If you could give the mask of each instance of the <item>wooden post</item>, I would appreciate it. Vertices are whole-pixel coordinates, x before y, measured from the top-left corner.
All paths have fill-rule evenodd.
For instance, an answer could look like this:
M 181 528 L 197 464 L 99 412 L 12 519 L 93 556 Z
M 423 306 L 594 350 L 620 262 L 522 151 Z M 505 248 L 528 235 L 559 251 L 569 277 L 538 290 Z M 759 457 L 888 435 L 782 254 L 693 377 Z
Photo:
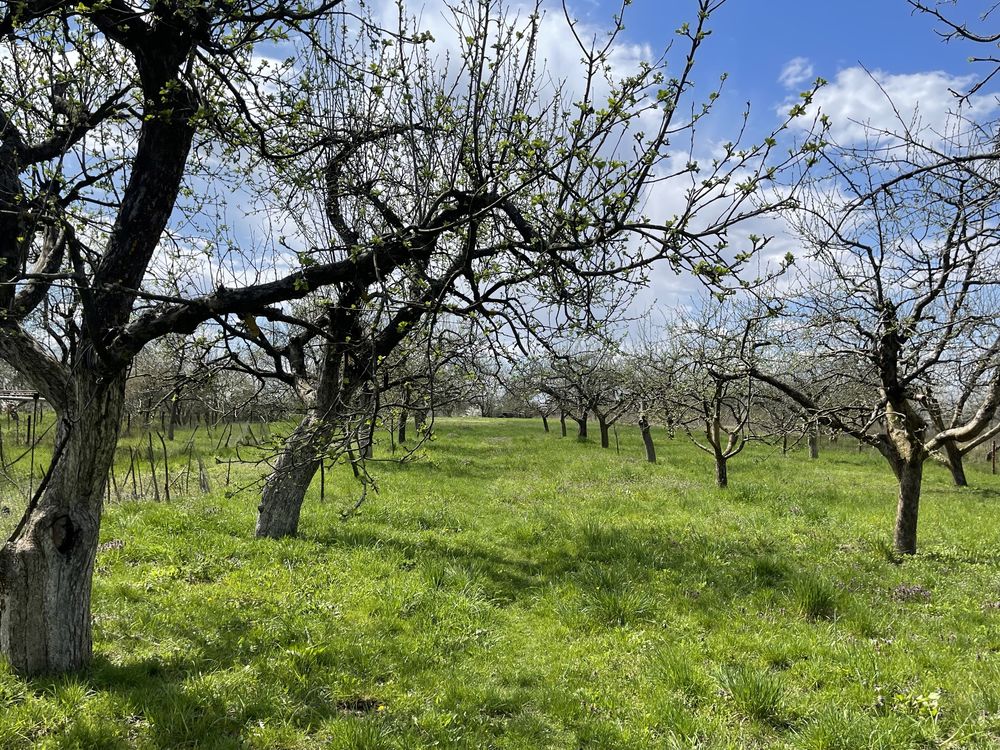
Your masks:
M 158 433 L 158 437 L 161 443 L 165 463 L 164 468 L 164 490 L 166 502 L 170 503 L 170 488 L 169 465 L 168 454 L 165 440 L 162 433 Z
M 130 463 L 129 475 L 131 475 L 132 489 L 132 494 L 133 500 L 137 500 L 139 495 L 138 490 L 137 479 L 135 465 L 135 460 L 134 449 L 129 445 Z M 125 482 L 127 485 L 128 480 L 127 476 Z
M 209 480 L 205 466 L 202 458 L 199 454 L 198 460 L 199 472 L 199 485 L 203 494 L 210 492 L 210 487 Z
M 153 448 L 151 431 L 147 433 L 148 441 L 148 457 L 150 464 L 154 494 L 154 499 L 158 502 L 160 501 L 160 497 L 157 479 L 155 469 L 155 457 Z
M 28 418 L 26 435 L 30 448 L 29 484 L 28 497 L 32 497 L 33 493 L 34 481 L 35 449 L 35 432 L 37 429 L 37 418 L 38 398 L 36 394 L 33 403 L 32 413 Z
M 113 462 L 110 473 L 110 475 L 116 499 L 120 504 L 121 501 L 121 496 L 115 473 L 115 466 Z M 116 452 L 116 459 L 117 457 L 117 450 Z
M 188 458 L 186 468 L 184 486 L 184 494 L 189 495 L 190 474 L 191 474 L 193 455 L 193 444 L 189 442 L 188 447 Z M 196 427 L 195 431 L 197 431 Z

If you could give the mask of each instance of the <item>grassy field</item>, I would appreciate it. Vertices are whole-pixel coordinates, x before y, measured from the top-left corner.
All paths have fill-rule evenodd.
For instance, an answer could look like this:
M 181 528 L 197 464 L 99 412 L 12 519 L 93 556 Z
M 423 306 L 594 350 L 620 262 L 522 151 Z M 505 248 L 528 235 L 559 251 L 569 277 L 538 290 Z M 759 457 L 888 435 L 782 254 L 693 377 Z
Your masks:
M 759 447 L 732 461 L 728 491 L 714 489 L 710 459 L 683 441 L 659 438 L 660 465 L 646 465 L 634 430 L 622 430 L 622 453 L 544 433 L 536 421 L 443 420 L 420 462 L 376 466 L 381 491 L 348 523 L 338 517 L 358 491 L 343 466 L 327 476 L 327 502 L 318 501 L 318 481 L 303 515 L 301 539 L 253 541 L 255 494 L 225 495 L 223 465 L 212 468 L 212 493 L 163 501 L 114 501 L 107 511 L 95 582 L 96 664 L 82 676 L 24 682 L 0 666 L 0 748 L 637 748 L 805 748 L 820 749 L 996 748 L 1000 737 L 1000 481 L 971 466 L 972 489 L 955 490 L 941 467 L 928 467 L 922 511 L 920 556 L 900 562 L 889 548 L 895 491 L 890 473 L 877 455 L 827 447 L 818 461 Z M 231 489 L 252 470 L 233 471 Z

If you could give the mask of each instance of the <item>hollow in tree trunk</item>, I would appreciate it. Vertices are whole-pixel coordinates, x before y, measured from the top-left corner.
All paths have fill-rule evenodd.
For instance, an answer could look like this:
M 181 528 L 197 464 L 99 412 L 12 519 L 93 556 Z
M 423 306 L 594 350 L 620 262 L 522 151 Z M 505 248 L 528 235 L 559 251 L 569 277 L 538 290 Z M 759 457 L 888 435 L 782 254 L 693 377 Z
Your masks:
M 114 457 L 124 398 L 124 377 L 116 377 L 99 384 L 82 374 L 74 385 L 73 401 L 57 415 L 56 448 L 48 480 L 35 494 L 13 534 L 0 551 L 0 651 L 17 673 L 25 676 L 81 670 L 92 658 L 91 589 L 107 475 Z

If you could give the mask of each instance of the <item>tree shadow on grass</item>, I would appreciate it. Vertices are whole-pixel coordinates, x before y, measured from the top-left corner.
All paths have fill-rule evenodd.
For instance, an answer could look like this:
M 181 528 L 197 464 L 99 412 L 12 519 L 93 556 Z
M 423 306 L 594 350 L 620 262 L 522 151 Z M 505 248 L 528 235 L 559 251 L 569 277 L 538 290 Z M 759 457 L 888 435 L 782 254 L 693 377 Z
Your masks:
M 1000 497 L 1000 488 L 982 486 L 976 483 L 978 477 L 972 477 L 973 486 L 957 487 L 951 485 L 947 486 L 947 493 L 959 493 L 961 500 L 974 500 L 984 502 L 995 503 Z
M 251 662 L 242 660 L 237 648 L 224 659 L 210 658 L 195 648 L 187 656 L 149 657 L 118 664 L 99 654 L 86 672 L 70 677 L 32 679 L 26 684 L 34 692 L 56 696 L 74 684 L 82 687 L 89 693 L 105 694 L 118 708 L 111 708 L 102 700 L 98 719 L 69 721 L 59 734 L 59 747 L 132 748 L 138 745 L 170 749 L 186 747 L 229 749 L 245 748 L 247 727 L 290 723 L 306 734 L 325 721 L 336 717 L 361 719 L 376 712 L 379 700 L 363 693 L 336 697 L 296 679 L 283 679 L 273 676 L 266 690 L 256 690 L 253 683 L 239 684 L 241 670 Z M 313 667 L 328 672 L 338 665 L 318 661 Z M 308 679 L 308 671 L 299 676 Z
M 454 535 L 408 533 L 391 528 L 339 526 L 309 537 L 311 541 L 344 548 L 381 549 L 400 558 L 403 569 L 415 569 L 421 564 L 462 565 L 480 580 L 488 597 L 504 604 L 522 599 L 529 601 L 541 590 L 568 583 L 585 587 L 606 585 L 610 581 L 645 583 L 658 572 L 667 571 L 678 585 L 713 590 L 722 598 L 773 586 L 792 569 L 777 562 L 774 554 L 750 540 L 715 540 L 687 530 L 682 534 L 669 535 L 656 530 L 586 523 L 552 531 L 518 548 L 477 542 Z M 596 569 L 606 571 L 594 577 Z
M 249 613 L 214 622 L 207 629 L 202 618 L 192 618 L 190 625 L 173 622 L 154 633 L 165 641 L 186 643 L 183 650 L 163 648 L 163 653 L 119 662 L 98 653 L 87 670 L 77 675 L 28 679 L 28 689 L 58 702 L 63 694 L 79 696 L 81 687 L 94 701 L 94 693 L 102 697 L 63 725 L 46 726 L 45 733 L 58 735 L 58 747 L 130 748 L 147 745 L 167 749 L 191 747 L 225 750 L 245 747 L 249 728 L 289 724 L 307 734 L 329 719 L 346 718 L 361 720 L 375 714 L 380 701 L 364 692 L 343 692 L 319 689 L 325 677 L 339 670 L 346 672 L 349 654 L 312 648 L 307 632 L 277 634 L 275 640 L 249 640 L 244 637 L 255 614 Z

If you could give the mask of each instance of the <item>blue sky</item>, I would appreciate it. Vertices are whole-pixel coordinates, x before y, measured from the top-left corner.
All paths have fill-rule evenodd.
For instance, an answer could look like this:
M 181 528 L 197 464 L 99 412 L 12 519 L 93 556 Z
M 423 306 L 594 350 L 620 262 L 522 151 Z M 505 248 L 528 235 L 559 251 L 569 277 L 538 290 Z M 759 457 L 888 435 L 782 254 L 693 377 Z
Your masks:
M 934 31 L 941 25 L 928 16 L 914 13 L 906 0 L 840 0 L 831 3 L 818 0 L 729 0 L 712 18 L 713 33 L 700 55 L 696 82 L 713 82 L 722 71 L 729 74 L 721 105 L 737 114 L 747 100 L 752 101 L 756 115 L 774 113 L 776 106 L 808 84 L 785 86 L 778 80 L 789 62 L 799 57 L 806 71 L 836 83 L 837 73 L 862 65 L 869 69 L 891 75 L 942 72 L 952 77 L 973 76 L 986 70 L 968 63 L 969 54 L 984 52 L 959 42 L 945 43 Z M 634 0 L 627 13 L 625 37 L 631 42 L 661 47 L 678 23 L 696 9 L 696 0 Z M 616 0 L 570 0 L 574 13 L 590 22 L 605 25 L 621 3 Z M 943 6 L 946 11 L 974 23 L 977 12 L 988 6 L 981 0 Z
M 906 0 L 728 0 L 709 23 L 713 33 L 700 52 L 694 78 L 705 95 L 724 71 L 729 76 L 713 116 L 698 124 L 696 158 L 704 158 L 715 145 L 735 138 L 746 101 L 752 101 L 753 114 L 746 144 L 760 139 L 775 127 L 793 99 L 819 75 L 830 81 L 816 102 L 834 120 L 833 138 L 842 143 L 859 140 L 864 129 L 856 123 L 866 122 L 892 129 L 893 109 L 883 93 L 887 92 L 907 118 L 918 108 L 922 122 L 931 126 L 942 123 L 956 103 L 948 88 L 966 89 L 989 70 L 968 63 L 969 54 L 984 52 L 964 43 L 944 43 L 934 30 L 940 25 L 928 16 L 913 13 Z M 693 20 L 698 0 L 634 0 L 626 14 L 626 29 L 620 41 L 661 50 L 683 20 Z M 578 74 L 578 53 L 562 24 L 561 0 L 544 0 L 547 19 L 541 53 L 549 62 L 550 72 L 558 78 Z M 407 0 L 406 7 L 411 14 L 423 7 L 421 28 L 433 30 L 438 43 L 447 46 L 450 29 L 447 22 L 446 0 Z M 608 29 L 622 0 L 567 0 L 573 13 L 592 28 Z M 698 283 L 658 267 L 648 295 L 665 302 L 685 298 Z M 770 261 L 798 248 L 794 239 L 769 224 L 760 232 L 756 225 L 746 230 L 775 236 Z M 993 0 L 964 0 L 956 6 L 944 5 L 947 12 L 961 12 L 970 21 Z M 368 4 L 391 20 L 395 17 L 397 0 L 367 0 Z M 978 110 L 1000 117 L 1000 105 L 992 95 L 980 98 Z M 670 215 L 670 207 L 651 197 L 650 211 Z M 531 0 L 507 0 L 507 5 L 524 10 L 532 4 Z M 634 60 L 627 55 L 619 75 L 634 72 Z M 878 85 L 870 79 L 860 64 L 878 77 Z
M 817 0 L 729 0 L 712 19 L 713 34 L 703 59 L 711 71 L 729 71 L 732 96 L 757 99 L 780 90 L 777 79 L 787 60 L 803 56 L 813 63 L 816 73 L 828 78 L 841 69 L 860 63 L 895 74 L 937 69 L 957 75 L 968 73 L 974 68 L 967 62 L 971 47 L 957 43 L 946 44 L 934 32 L 936 26 L 932 18 L 913 13 L 906 0 L 839 0 L 830 3 Z M 626 36 L 632 41 L 658 45 L 696 4 L 693 0 L 634 0 L 626 19 Z M 580 16 L 596 22 L 609 17 L 617 8 L 618 0 L 576 0 L 574 7 Z M 966 8 L 976 9 L 981 1 L 945 7 L 947 11 L 975 19 Z
M 798 0 L 729 0 L 710 22 L 713 33 L 699 53 L 694 79 L 704 94 L 723 71 L 729 76 L 712 118 L 700 124 L 698 141 L 705 147 L 735 137 L 746 101 L 752 101 L 750 139 L 758 138 L 775 126 L 790 102 L 818 76 L 830 81 L 817 97 L 816 104 L 833 120 L 832 138 L 843 145 L 862 142 L 866 124 L 898 131 L 893 104 L 908 124 L 915 122 L 937 133 L 959 103 L 949 89 L 964 91 L 992 69 L 968 62 L 971 54 L 987 55 L 991 50 L 960 42 L 945 43 L 935 31 L 941 24 L 926 14 L 914 13 L 906 0 Z M 693 18 L 698 0 L 634 0 L 626 15 L 625 41 L 661 49 L 681 20 Z M 682 304 L 699 286 L 690 278 L 656 268 L 649 289 L 640 296 L 643 303 Z M 621 0 L 569 0 L 572 10 L 589 24 L 607 28 Z M 751 229 L 775 237 L 763 261 L 772 262 L 788 251 L 800 256 L 799 242 L 776 221 L 762 221 Z M 943 12 L 974 25 L 979 14 L 996 0 L 965 0 L 942 5 Z M 1000 115 L 999 84 L 985 90 L 963 111 L 975 117 Z M 653 198 L 649 209 L 655 214 L 660 204 Z

